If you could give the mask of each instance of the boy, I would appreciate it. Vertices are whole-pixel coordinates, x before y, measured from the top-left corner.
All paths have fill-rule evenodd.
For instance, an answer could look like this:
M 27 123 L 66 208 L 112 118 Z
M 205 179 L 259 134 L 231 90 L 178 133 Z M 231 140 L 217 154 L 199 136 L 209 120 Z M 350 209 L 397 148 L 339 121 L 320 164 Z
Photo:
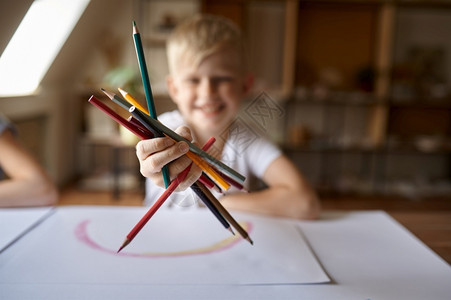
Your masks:
M 252 87 L 253 77 L 247 72 L 242 37 L 239 29 L 227 19 L 215 16 L 204 15 L 194 17 L 176 28 L 169 38 L 167 51 L 170 73 L 167 78 L 168 91 L 170 96 L 179 109 L 159 116 L 160 121 L 189 140 L 194 140 L 198 145 L 202 145 L 211 137 L 215 137 L 214 154 L 218 159 L 223 159 L 227 165 L 246 177 L 245 185 L 248 190 L 254 190 L 250 183 L 253 177 L 259 178 L 267 185 L 266 189 L 249 193 L 239 192 L 233 193 L 227 192 L 220 200 L 226 208 L 269 215 L 301 219 L 316 219 L 319 213 L 319 201 L 315 193 L 289 159 L 278 149 L 262 137 L 255 139 L 244 149 L 231 137 L 229 129 L 236 117 L 242 101 Z M 141 172 L 147 178 L 146 201 L 155 201 L 161 193 L 163 184 L 161 173 L 162 166 L 168 164 L 172 179 L 192 162 L 184 154 L 189 150 L 185 142 L 174 143 L 168 138 L 156 138 L 139 142 L 137 146 L 137 156 L 140 162 Z M 179 190 L 184 190 L 197 180 L 202 172 L 194 163 L 190 172 L 184 182 L 179 186 Z

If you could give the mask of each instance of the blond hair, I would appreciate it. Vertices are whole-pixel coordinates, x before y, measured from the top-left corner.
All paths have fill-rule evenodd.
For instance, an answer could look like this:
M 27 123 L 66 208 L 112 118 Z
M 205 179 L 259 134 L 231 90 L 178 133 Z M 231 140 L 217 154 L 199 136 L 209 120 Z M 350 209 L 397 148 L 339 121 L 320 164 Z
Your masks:
M 175 71 L 177 65 L 182 61 L 191 61 L 197 67 L 206 57 L 223 49 L 231 49 L 236 51 L 240 60 L 239 64 L 245 68 L 246 64 L 244 44 L 243 37 L 240 29 L 230 20 L 223 17 L 204 14 L 202 15 L 197 15 L 180 24 L 171 34 L 167 43 L 167 53 L 170 73 Z

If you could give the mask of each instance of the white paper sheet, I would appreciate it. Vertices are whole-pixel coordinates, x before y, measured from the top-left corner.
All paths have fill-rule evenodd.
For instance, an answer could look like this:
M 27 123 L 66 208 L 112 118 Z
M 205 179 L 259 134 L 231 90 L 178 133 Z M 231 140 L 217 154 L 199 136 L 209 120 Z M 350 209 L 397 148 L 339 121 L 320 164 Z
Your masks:
M 0 283 L 85 284 L 167 284 L 295 284 L 328 282 L 329 280 L 305 241 L 296 223 L 287 220 L 261 217 L 251 215 L 234 213 L 235 218 L 249 233 L 254 242 L 254 247 L 239 236 L 232 236 L 207 210 L 181 211 L 159 210 L 128 247 L 119 254 L 115 253 L 127 234 L 145 212 L 146 208 L 130 207 L 60 207 L 55 214 L 14 247 L 0 257 Z
M 0 253 L 7 247 L 23 235 L 29 230 L 37 224 L 48 216 L 52 211 L 53 207 L 40 207 L 38 208 L 8 208 L 0 209 Z
M 81 282 L 51 283 L 43 283 L 43 279 L 34 282 L 35 278 L 26 278 L 15 283 L 0 282 L 0 299 L 42 299 L 49 300 L 72 299 L 155 299 L 163 300 L 182 299 L 225 299 L 244 300 L 253 299 L 266 300 L 281 299 L 338 300 L 361 299 L 404 299 L 409 300 L 440 299 L 448 299 L 451 294 L 451 267 L 387 214 L 380 212 L 325 212 L 320 220 L 298 222 L 315 254 L 332 279 L 332 283 L 322 284 L 269 284 L 265 285 L 225 284 L 182 284 L 134 283 L 106 284 Z M 23 257 L 29 249 L 25 248 L 40 243 L 42 234 L 51 228 L 48 219 L 40 226 L 0 255 L 0 275 L 11 267 L 1 268 L 12 260 Z M 47 276 L 56 268 L 52 265 L 39 271 L 42 277 Z M 31 270 L 22 267 L 24 275 Z M 109 268 L 105 266 L 105 272 L 110 272 Z M 153 272 L 162 271 L 149 269 Z M 33 270 L 35 276 L 38 272 Z

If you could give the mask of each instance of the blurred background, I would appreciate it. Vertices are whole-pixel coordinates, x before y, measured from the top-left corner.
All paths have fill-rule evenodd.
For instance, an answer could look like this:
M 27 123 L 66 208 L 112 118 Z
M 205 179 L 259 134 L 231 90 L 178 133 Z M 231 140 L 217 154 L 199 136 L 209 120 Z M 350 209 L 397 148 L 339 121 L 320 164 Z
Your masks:
M 92 95 L 105 100 L 101 87 L 116 93 L 119 86 L 144 101 L 143 91 L 132 36 L 132 20 L 137 22 L 143 41 L 157 112 L 161 113 L 175 108 L 166 93 L 165 76 L 168 72 L 165 50 L 165 39 L 175 25 L 191 15 L 202 12 L 226 16 L 238 24 L 246 34 L 251 68 L 256 76 L 256 85 L 245 106 L 249 108 L 259 100 L 267 105 L 266 118 L 262 130 L 290 156 L 324 198 L 344 197 L 404 199 L 415 202 L 451 198 L 451 41 L 449 31 L 451 27 L 451 1 L 341 0 L 327 1 L 265 0 L 90 0 L 42 79 L 39 90 L 28 95 L 0 97 L 0 111 L 13 121 L 19 129 L 20 139 L 50 173 L 63 194 L 89 191 L 106 193 L 108 197 L 119 198 L 135 193 L 142 200 L 143 184 L 134 150 L 137 140 L 122 130 L 105 115 L 86 101 Z M 0 54 L 4 50 L 33 0 L 1 1 L 0 8 Z M 27 65 L 17 65 L 26 72 Z

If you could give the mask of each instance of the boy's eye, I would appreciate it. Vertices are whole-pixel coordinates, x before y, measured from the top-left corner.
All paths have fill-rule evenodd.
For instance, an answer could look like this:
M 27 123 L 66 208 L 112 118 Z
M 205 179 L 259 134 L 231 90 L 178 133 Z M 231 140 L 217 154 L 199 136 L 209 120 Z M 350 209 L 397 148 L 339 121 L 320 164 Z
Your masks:
M 233 77 L 229 76 L 220 76 L 218 77 L 213 77 L 211 80 L 213 81 L 211 82 L 217 84 L 221 83 L 225 83 L 233 81 Z
M 190 84 L 197 84 L 199 83 L 199 79 L 198 78 L 190 77 L 191 78 L 187 78 L 185 81 Z

